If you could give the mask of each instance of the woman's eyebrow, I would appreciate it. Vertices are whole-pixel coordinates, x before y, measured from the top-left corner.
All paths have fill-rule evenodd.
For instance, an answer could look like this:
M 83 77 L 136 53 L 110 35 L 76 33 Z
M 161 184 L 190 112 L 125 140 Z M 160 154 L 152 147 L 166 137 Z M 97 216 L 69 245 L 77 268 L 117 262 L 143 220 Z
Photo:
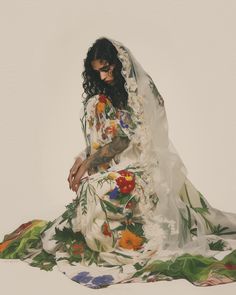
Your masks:
M 103 66 L 99 69 L 94 71 L 99 71 L 104 69 L 105 68 L 109 66 L 109 64 L 107 64 Z

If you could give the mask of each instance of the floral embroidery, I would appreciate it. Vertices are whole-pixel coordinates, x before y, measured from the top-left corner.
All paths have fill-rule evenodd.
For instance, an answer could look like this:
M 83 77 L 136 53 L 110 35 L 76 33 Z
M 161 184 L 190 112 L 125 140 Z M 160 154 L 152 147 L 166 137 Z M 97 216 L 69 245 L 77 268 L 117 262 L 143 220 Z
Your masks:
M 125 194 L 129 193 L 134 189 L 135 185 L 135 179 L 134 174 L 128 171 L 124 170 L 118 172 L 122 175 L 116 179 L 117 185 L 119 186 L 120 192 Z
M 111 238 L 112 233 L 109 227 L 109 224 L 107 222 L 104 222 L 103 226 L 102 224 L 102 231 L 105 236 L 110 236 Z
M 71 245 L 71 249 L 72 255 L 81 255 L 84 251 L 84 245 L 81 243 L 79 243 L 75 242 L 75 243 Z
M 92 145 L 93 149 L 98 149 L 100 146 L 100 144 L 96 142 L 93 142 Z
M 122 231 L 120 240 L 119 241 L 119 246 L 126 249 L 131 249 L 136 250 L 140 249 L 143 242 L 143 238 L 140 237 L 135 234 L 129 230 L 126 230 Z
M 152 179 L 140 160 L 127 164 L 121 161 L 118 166 L 107 163 L 101 164 L 93 170 L 94 174 L 82 178 L 80 186 L 75 199 L 67 205 L 64 213 L 52 222 L 40 221 L 31 221 L 22 225 L 18 229 L 6 236 L 0 246 L 0 258 L 19 258 L 28 262 L 33 266 L 46 270 L 52 270 L 55 265 L 60 264 L 60 269 L 74 281 L 94 289 L 105 287 L 112 284 L 127 282 L 149 282 L 177 278 L 187 278 L 196 285 L 211 285 L 236 281 L 236 249 L 220 261 L 214 258 L 184 253 L 173 260 L 160 260 L 155 258 L 162 246 L 166 244 L 166 237 L 177 238 L 181 225 L 189 239 L 198 233 L 194 217 L 200 217 L 202 226 L 206 225 L 208 232 L 219 236 L 235 234 L 235 229 L 231 228 L 224 224 L 213 223 L 214 219 L 209 218 L 212 209 L 201 194 L 186 181 L 179 194 L 179 201 L 186 210 L 180 211 L 180 225 L 166 217 L 156 214 L 159 204 L 159 197 L 153 190 Z M 132 142 L 131 147 L 136 149 L 140 141 L 142 149 L 148 144 L 147 137 L 141 138 L 144 131 L 141 103 L 143 99 L 134 93 L 128 97 L 131 107 L 124 110 L 118 110 L 114 108 L 110 99 L 104 94 L 97 95 L 91 98 L 86 105 L 85 114 L 81 122 L 90 154 L 94 153 L 104 145 L 112 141 L 114 136 L 128 136 Z M 222 239 L 212 239 L 210 234 L 208 244 L 210 250 L 219 251 L 230 249 L 228 244 Z M 135 80 L 126 85 L 135 92 Z M 132 154 L 131 148 L 128 153 Z

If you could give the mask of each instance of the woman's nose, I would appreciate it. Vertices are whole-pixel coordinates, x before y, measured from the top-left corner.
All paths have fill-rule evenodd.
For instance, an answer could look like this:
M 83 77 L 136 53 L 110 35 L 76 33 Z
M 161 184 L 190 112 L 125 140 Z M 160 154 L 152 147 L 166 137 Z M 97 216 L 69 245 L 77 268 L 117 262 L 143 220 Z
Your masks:
M 101 80 L 103 80 L 107 77 L 107 73 L 103 72 L 100 72 L 100 76 Z

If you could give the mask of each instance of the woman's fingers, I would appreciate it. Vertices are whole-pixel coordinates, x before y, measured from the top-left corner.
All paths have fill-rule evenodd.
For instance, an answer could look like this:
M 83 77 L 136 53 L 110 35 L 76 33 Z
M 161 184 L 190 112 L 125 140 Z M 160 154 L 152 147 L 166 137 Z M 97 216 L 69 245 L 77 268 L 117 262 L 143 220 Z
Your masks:
M 72 190 L 76 192 L 78 190 L 80 182 L 80 180 L 82 177 L 80 170 L 80 168 L 77 173 L 72 182 L 71 186 Z
M 71 189 L 71 185 L 75 174 L 76 174 L 76 170 L 72 170 L 71 168 L 67 181 L 68 179 L 70 189 Z
M 72 182 L 72 186 L 71 184 L 72 190 L 76 192 L 77 191 L 79 187 L 80 181 L 83 175 L 85 174 L 86 170 L 85 165 L 81 165 L 76 174 Z
M 71 172 L 72 170 L 75 174 L 82 163 L 83 161 L 80 157 L 76 159 L 74 164 L 71 169 Z
M 70 190 L 71 188 L 73 179 L 78 170 L 82 163 L 83 162 L 81 158 L 77 158 L 74 164 L 70 170 L 69 177 L 68 175 L 67 181 L 68 179 Z

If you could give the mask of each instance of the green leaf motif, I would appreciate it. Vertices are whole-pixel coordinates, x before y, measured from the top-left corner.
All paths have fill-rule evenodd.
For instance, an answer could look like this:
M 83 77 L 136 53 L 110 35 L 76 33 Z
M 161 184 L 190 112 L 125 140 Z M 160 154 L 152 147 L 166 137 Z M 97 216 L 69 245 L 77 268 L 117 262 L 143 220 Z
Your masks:
M 34 267 L 38 267 L 42 270 L 49 271 L 53 270 L 53 268 L 56 264 L 55 256 L 46 252 L 45 250 L 42 250 L 41 253 L 40 253 L 34 257 L 32 262 L 29 264 Z
M 62 242 L 70 244 L 71 243 L 74 241 L 80 242 L 84 242 L 85 244 L 85 240 L 83 234 L 80 232 L 72 232 L 74 231 L 70 228 L 68 228 L 64 227 L 63 230 L 61 230 L 57 228 L 55 228 L 55 233 L 53 237 L 53 239 L 57 241 L 57 243 Z
M 141 223 L 134 222 L 134 223 L 127 225 L 127 229 L 136 234 L 137 236 L 144 237 L 144 235 L 143 224 Z
M 106 200 L 102 200 L 102 204 L 103 202 L 107 210 L 111 212 L 116 214 L 118 213 L 122 213 L 123 211 L 123 209 L 114 205 L 110 202 Z
M 229 235 L 236 234 L 236 231 L 227 231 L 229 232 L 225 231 L 230 228 L 228 227 L 222 227 L 219 223 L 217 226 L 213 226 L 212 229 L 212 234 L 219 235 Z
M 221 240 L 215 241 L 217 242 L 212 242 L 208 244 L 210 249 L 216 251 L 214 250 L 219 251 L 223 251 L 225 247 L 225 243 L 224 241 L 220 239 Z

